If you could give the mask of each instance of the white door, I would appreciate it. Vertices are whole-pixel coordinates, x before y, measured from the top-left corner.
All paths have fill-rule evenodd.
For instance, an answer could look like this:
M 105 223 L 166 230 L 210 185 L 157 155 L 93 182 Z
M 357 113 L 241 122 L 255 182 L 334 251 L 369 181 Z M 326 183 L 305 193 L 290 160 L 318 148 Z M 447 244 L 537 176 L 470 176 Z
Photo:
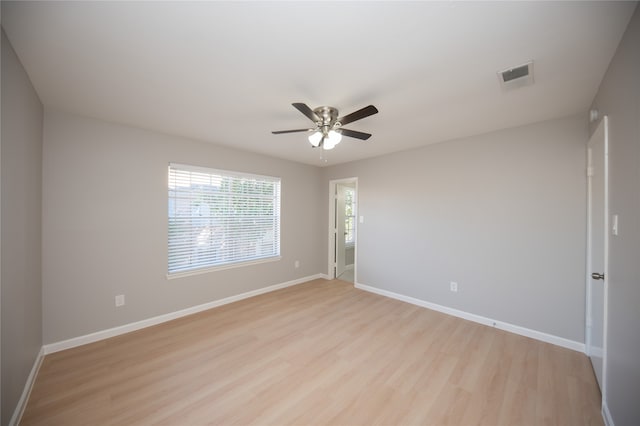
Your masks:
M 602 394 L 604 395 L 604 356 L 606 325 L 607 282 L 608 256 L 608 154 L 608 118 L 605 116 L 588 143 L 588 158 L 589 166 L 588 170 L 589 206 L 588 246 L 587 295 L 587 334 L 586 339 L 587 351 L 593 366 Z
M 345 225 L 345 211 L 346 187 L 340 184 L 336 186 L 336 263 L 336 278 L 345 272 L 346 266 L 345 257 L 346 259 L 345 248 L 345 236 L 346 232 Z

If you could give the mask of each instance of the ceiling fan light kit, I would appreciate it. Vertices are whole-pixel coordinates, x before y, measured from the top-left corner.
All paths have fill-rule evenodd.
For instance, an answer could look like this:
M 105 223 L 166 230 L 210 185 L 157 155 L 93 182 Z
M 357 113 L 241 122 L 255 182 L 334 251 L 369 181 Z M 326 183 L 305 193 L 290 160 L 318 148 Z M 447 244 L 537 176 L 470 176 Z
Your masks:
M 317 131 L 309 136 L 309 141 L 313 147 L 317 147 L 322 142 L 323 149 L 328 150 L 333 149 L 336 145 L 340 143 L 342 139 L 342 135 L 338 131 L 330 130 L 326 136 L 321 131 Z
M 351 137 L 363 140 L 367 140 L 372 134 L 342 128 L 342 125 L 347 124 L 365 118 L 379 112 L 375 106 L 370 105 L 343 117 L 339 117 L 339 111 L 333 107 L 323 106 L 313 109 L 313 110 L 303 103 L 293 103 L 292 105 L 313 122 L 315 127 L 307 129 L 301 129 L 278 131 L 273 131 L 272 134 L 278 134 L 300 132 L 313 132 L 308 138 L 310 145 L 315 148 L 320 146 L 325 150 L 330 150 L 340 143 L 343 136 Z
M 316 131 L 309 136 L 308 139 L 310 143 L 313 147 L 318 147 L 322 139 L 322 135 L 323 136 L 321 132 Z

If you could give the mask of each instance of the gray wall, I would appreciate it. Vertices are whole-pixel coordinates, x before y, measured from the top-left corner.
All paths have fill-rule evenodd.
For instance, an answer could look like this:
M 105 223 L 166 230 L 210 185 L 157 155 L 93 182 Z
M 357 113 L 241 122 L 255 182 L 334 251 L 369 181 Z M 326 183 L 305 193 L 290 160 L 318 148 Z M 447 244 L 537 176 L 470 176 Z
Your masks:
M 586 118 L 581 115 L 428 146 L 418 149 L 323 169 L 324 200 L 328 200 L 328 180 L 358 176 L 359 215 L 364 216 L 364 224 L 359 224 L 357 274 L 360 283 L 584 343 L 586 188 L 586 153 L 587 127 Z M 449 292 L 449 281 L 458 281 L 459 293 Z
M 324 253 L 316 242 L 322 237 L 318 221 L 327 214 L 319 195 L 320 170 L 314 167 L 185 139 L 81 117 L 46 109 L 44 122 L 43 201 L 43 288 L 44 342 L 50 343 L 125 324 L 267 286 L 322 272 L 325 264 Z M 282 177 L 281 244 L 282 261 L 200 274 L 167 281 L 167 165 L 174 162 Z M 126 306 L 116 309 L 113 299 L 116 294 L 125 294 Z M 294 260 L 300 260 L 300 269 L 294 269 Z
M 619 215 L 619 236 L 610 236 L 609 289 L 607 359 L 607 403 L 613 418 L 615 425 L 640 425 L 640 405 L 638 401 L 640 393 L 640 6 L 635 12 L 599 89 L 592 107 L 599 109 L 601 115 L 608 115 L 610 119 L 609 157 L 610 173 L 609 193 L 610 213 Z M 598 123 L 593 123 L 593 131 Z
M 2 78 L 1 183 L 1 323 L 2 425 L 8 424 L 42 345 L 42 300 L 41 255 L 42 135 L 43 107 L 28 77 L 2 30 Z

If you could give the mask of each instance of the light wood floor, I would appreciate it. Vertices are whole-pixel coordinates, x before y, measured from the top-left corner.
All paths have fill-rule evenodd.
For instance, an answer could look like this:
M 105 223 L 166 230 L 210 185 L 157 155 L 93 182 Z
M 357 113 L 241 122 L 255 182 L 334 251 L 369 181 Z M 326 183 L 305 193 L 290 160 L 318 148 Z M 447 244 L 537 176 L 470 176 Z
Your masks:
M 599 393 L 588 359 L 582 354 L 355 289 L 343 281 L 318 280 L 246 300 L 114 338 L 46 356 L 44 360 L 22 420 L 22 425 L 121 425 L 279 424 L 389 425 L 396 424 L 467 425 L 602 425 L 599 409 Z

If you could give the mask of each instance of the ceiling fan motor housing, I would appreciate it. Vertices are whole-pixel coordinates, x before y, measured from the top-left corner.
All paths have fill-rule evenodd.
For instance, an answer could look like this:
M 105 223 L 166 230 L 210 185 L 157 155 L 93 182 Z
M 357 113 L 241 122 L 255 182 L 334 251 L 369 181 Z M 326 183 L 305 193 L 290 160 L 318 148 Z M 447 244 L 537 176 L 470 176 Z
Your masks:
M 325 106 L 321 106 L 313 110 L 316 115 L 320 118 L 320 121 L 316 123 L 319 128 L 323 128 L 323 131 L 327 131 L 334 127 L 339 127 L 340 123 L 337 121 L 339 112 L 336 108 L 332 107 Z

